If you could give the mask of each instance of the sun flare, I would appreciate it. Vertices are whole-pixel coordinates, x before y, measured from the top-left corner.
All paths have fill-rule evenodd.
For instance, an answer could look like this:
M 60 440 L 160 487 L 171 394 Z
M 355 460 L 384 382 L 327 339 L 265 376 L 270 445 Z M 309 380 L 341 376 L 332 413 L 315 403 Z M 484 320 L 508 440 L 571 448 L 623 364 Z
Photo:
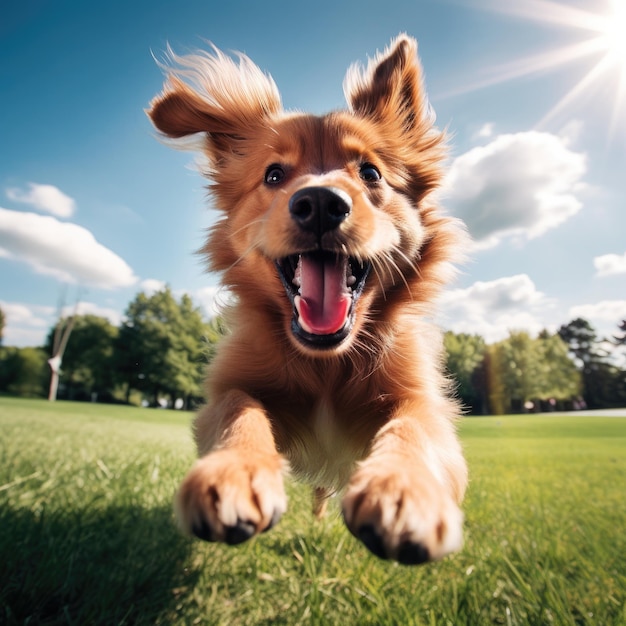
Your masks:
M 610 109 L 607 115 L 609 138 L 619 128 L 626 133 L 626 0 L 604 0 L 597 12 L 572 6 L 563 0 L 519 0 L 515 2 L 504 2 L 500 0 L 472 0 L 475 7 L 525 20 L 569 30 L 577 33 L 574 43 L 540 52 L 534 55 L 486 68 L 478 75 L 475 81 L 447 93 L 442 97 L 458 95 L 523 77 L 542 74 L 591 59 L 592 66 L 550 109 L 537 124 L 539 128 L 544 127 L 561 115 L 578 101 L 585 100 L 599 89 L 613 94 L 607 105 Z
M 626 0 L 612 0 L 610 13 L 605 19 L 604 31 L 603 36 L 605 40 L 607 48 L 607 53 L 612 56 L 614 60 L 622 66 L 622 71 L 626 71 Z

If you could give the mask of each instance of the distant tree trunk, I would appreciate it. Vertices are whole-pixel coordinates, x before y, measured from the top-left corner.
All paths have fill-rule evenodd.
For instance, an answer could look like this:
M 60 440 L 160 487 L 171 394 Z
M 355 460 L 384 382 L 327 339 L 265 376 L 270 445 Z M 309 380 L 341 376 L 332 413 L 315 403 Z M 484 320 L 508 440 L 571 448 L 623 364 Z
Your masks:
M 153 399 L 152 406 L 156 408 L 160 408 L 159 397 L 160 390 L 159 387 L 155 387 L 153 391 Z
M 75 315 L 72 315 L 64 326 L 59 322 L 57 329 L 57 336 L 55 342 L 52 358 L 47 361 L 51 369 L 51 377 L 48 401 L 55 401 L 57 397 L 60 371 L 63 355 L 75 321 Z
M 51 376 L 48 399 L 50 401 L 55 401 L 57 396 L 58 387 L 59 381 L 59 375 L 61 359 L 57 356 L 55 356 L 48 360 L 51 371 Z

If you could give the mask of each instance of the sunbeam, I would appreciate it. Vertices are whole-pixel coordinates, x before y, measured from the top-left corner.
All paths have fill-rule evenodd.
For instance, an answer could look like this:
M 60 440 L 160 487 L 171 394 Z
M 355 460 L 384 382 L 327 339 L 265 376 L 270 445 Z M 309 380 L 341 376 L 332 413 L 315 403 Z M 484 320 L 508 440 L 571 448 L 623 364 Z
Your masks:
M 472 5 L 478 8 L 500 13 L 526 20 L 581 32 L 581 41 L 530 56 L 486 68 L 475 80 L 445 93 L 441 97 L 457 96 L 524 77 L 555 71 L 563 66 L 591 60 L 593 66 L 558 101 L 537 123 L 538 127 L 545 126 L 585 97 L 601 89 L 613 92 L 608 119 L 608 132 L 612 135 L 620 125 L 625 126 L 626 117 L 623 113 L 626 103 L 626 0 L 606 0 L 604 12 L 594 12 L 547 0 L 523 0 L 513 3 L 496 0 L 483 0 Z

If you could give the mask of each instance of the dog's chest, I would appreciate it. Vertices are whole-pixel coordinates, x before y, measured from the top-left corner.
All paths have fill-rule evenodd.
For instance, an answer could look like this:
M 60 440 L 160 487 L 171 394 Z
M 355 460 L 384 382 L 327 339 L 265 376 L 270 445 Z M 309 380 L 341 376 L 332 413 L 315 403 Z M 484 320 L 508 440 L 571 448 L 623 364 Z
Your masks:
M 345 435 L 340 427 L 340 421 L 335 409 L 328 400 L 322 399 L 315 407 L 312 415 L 311 424 L 313 433 L 318 444 L 325 452 L 325 456 L 329 458 L 333 458 L 345 448 Z
M 331 402 L 326 399 L 322 399 L 313 408 L 307 419 L 306 433 L 299 445 L 294 448 L 289 456 L 292 467 L 297 473 L 305 476 L 316 486 L 321 486 L 335 489 L 339 489 L 345 485 L 353 470 L 355 462 L 362 456 L 348 433 L 341 415 L 337 413 Z

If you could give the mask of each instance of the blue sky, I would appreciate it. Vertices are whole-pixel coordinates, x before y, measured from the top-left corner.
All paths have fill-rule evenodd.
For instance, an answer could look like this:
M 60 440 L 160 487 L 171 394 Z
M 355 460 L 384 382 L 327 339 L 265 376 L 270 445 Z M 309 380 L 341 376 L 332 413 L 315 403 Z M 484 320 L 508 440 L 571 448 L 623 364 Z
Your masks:
M 53 322 L 62 293 L 69 308 L 80 299 L 80 311 L 106 315 L 116 324 L 135 293 L 168 283 L 176 293 L 187 292 L 210 313 L 218 277 L 206 274 L 195 253 L 215 216 L 190 153 L 173 151 L 158 141 L 143 111 L 162 85 L 163 77 L 153 57 L 162 58 L 168 42 L 177 53 L 192 51 L 210 41 L 222 49 L 244 51 L 277 81 L 286 108 L 322 113 L 343 106 L 342 81 L 348 66 L 384 48 L 401 31 L 417 37 L 429 95 L 440 125 L 451 134 L 449 175 L 441 197 L 447 211 L 464 219 L 476 241 L 471 260 L 443 299 L 441 324 L 456 331 L 477 332 L 494 342 L 513 329 L 553 329 L 579 315 L 588 318 L 602 333 L 613 333 L 626 312 L 626 19 L 615 17 L 626 0 L 549 1 L 447 0 L 356 1 L 277 4 L 239 1 L 101 2 L 29 0 L 0 9 L 0 305 L 7 317 L 4 345 L 40 345 Z

